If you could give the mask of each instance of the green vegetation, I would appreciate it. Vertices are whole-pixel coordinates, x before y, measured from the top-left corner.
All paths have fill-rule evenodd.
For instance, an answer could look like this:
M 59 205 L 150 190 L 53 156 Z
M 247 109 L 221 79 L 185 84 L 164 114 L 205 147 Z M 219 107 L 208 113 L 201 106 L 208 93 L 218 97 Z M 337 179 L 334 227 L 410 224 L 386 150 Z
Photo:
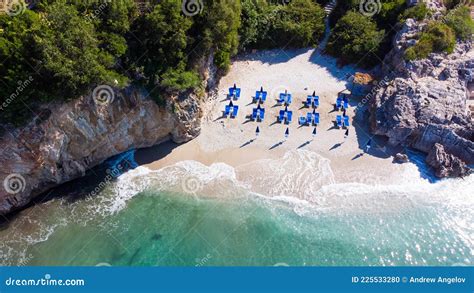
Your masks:
M 444 23 L 438 22 L 431 22 L 424 31 L 420 34 L 419 39 L 416 44 L 405 51 L 405 56 L 406 60 L 414 60 L 428 57 L 430 53 L 437 52 L 441 52 L 452 53 L 454 49 L 456 38 L 463 40 L 471 39 L 474 32 L 474 22 L 471 18 L 469 8 L 461 5 L 449 11 L 444 18 Z
M 406 21 L 406 20 L 410 18 L 420 21 L 426 18 L 427 17 L 431 16 L 431 12 L 430 10 L 425 3 L 420 3 L 417 5 L 409 8 L 404 11 L 399 17 L 399 22 L 402 23 Z
M 321 6 L 311 0 L 293 0 L 287 5 L 269 5 L 266 1 L 260 0 L 242 0 L 242 25 L 239 32 L 241 37 L 240 49 L 266 48 L 265 49 L 280 47 L 279 48 L 285 47 L 289 48 L 313 46 L 317 45 L 324 33 L 325 27 L 324 23 L 325 13 Z
M 378 51 L 384 36 L 384 31 L 378 31 L 375 23 L 369 18 L 355 12 L 350 11 L 343 17 L 339 20 L 332 33 L 328 42 L 326 50 L 330 54 L 341 58 L 344 63 L 355 63 L 359 65 L 364 65 L 371 64 L 378 61 L 373 55 Z
M 196 15 L 188 16 L 182 12 L 182 0 L 151 0 L 150 11 L 140 14 L 134 0 L 39 0 L 33 11 L 28 10 L 17 16 L 0 15 L 0 80 L 0 122 L 24 123 L 44 101 L 65 100 L 88 94 L 95 85 L 106 84 L 120 88 L 132 83 L 146 87 L 153 98 L 163 105 L 171 93 L 192 90 L 203 92 L 199 68 L 211 54 L 219 73 L 225 73 L 229 68 L 232 57 L 239 52 L 254 49 L 297 48 L 317 45 L 325 31 L 323 4 L 327 4 L 329 0 L 203 0 L 203 10 Z M 380 11 L 371 17 L 363 16 L 360 12 L 360 0 L 340 1 L 330 17 L 331 24 L 334 28 L 326 52 L 341 58 L 344 63 L 355 63 L 361 66 L 372 66 L 379 62 L 390 48 L 390 41 L 399 22 L 409 17 L 421 20 L 430 13 L 424 4 L 406 10 L 405 0 L 381 0 Z M 433 51 L 452 51 L 454 34 L 461 39 L 469 39 L 473 31 L 473 24 L 467 8 L 461 7 L 448 12 L 445 25 L 431 25 L 420 37 L 420 42 L 407 52 L 407 59 L 421 58 Z M 459 1 L 451 0 L 449 5 L 456 6 Z
M 452 9 L 456 7 L 456 6 L 463 5 L 468 6 L 474 2 L 471 0 L 443 0 L 444 5 L 449 9 Z
M 330 16 L 330 25 L 335 28 L 342 20 L 342 23 L 337 30 L 333 30 L 331 37 L 332 43 L 342 34 L 347 43 L 338 42 L 338 45 L 344 45 L 348 52 L 357 53 L 354 55 L 346 55 L 336 49 L 336 45 L 326 51 L 331 54 L 337 57 L 343 57 L 341 61 L 345 63 L 355 63 L 363 67 L 371 67 L 379 63 L 384 57 L 387 51 L 391 50 L 391 41 L 396 32 L 399 19 L 406 9 L 406 0 L 387 0 L 375 1 L 370 5 L 366 6 L 362 5 L 367 10 L 364 15 L 361 7 L 361 0 L 349 0 L 345 1 L 338 1 L 337 5 Z M 356 27 L 358 25 L 362 25 L 361 30 L 361 35 L 363 40 L 369 43 L 361 45 Z M 343 31 L 346 26 L 350 27 L 350 33 Z M 374 36 L 376 39 L 369 40 L 370 36 Z M 363 51 L 370 49 L 370 51 Z M 364 57 L 363 59 L 357 59 Z
M 438 23 L 434 22 L 429 24 L 424 32 L 422 32 L 420 37 L 417 43 L 413 46 L 407 49 L 405 53 L 405 58 L 408 60 L 420 59 L 428 57 L 429 54 L 433 52 L 443 52 L 452 53 L 455 45 L 455 36 L 451 28 L 443 23 Z
M 470 15 L 470 9 L 464 5 L 459 7 L 448 12 L 448 13 L 445 17 L 445 23 L 455 31 L 456 37 L 462 40 L 466 40 L 472 38 L 474 31 L 474 22 Z

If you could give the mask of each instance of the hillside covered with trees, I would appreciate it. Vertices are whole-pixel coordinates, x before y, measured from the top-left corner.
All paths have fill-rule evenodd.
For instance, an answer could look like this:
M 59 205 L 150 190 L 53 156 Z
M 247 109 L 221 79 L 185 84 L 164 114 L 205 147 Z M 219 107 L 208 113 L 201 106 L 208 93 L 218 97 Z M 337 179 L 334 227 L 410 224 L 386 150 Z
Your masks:
M 221 74 L 228 70 L 233 56 L 239 52 L 257 49 L 313 47 L 318 45 L 323 37 L 325 29 L 325 14 L 323 6 L 328 0 L 295 0 L 287 1 L 265 0 L 208 0 L 195 3 L 202 4 L 194 14 L 186 13 L 182 0 L 153 0 L 145 11 L 140 11 L 133 0 L 104 1 L 100 0 L 41 0 L 33 7 L 15 15 L 0 13 L 0 93 L 1 101 L 0 122 L 24 123 L 32 116 L 37 106 L 44 102 L 71 99 L 87 93 L 93 87 L 100 84 L 108 84 L 119 88 L 131 84 L 143 85 L 160 105 L 171 92 L 184 91 L 200 87 L 201 81 L 197 68 L 198 64 L 212 52 L 215 64 Z M 404 0 L 383 0 L 380 12 L 370 16 L 364 15 L 359 8 L 360 0 L 340 1 L 330 18 L 333 29 L 326 52 L 341 59 L 341 63 L 351 63 L 366 67 L 374 66 L 382 60 L 390 46 L 391 36 L 395 33 L 397 24 L 407 18 L 423 19 L 430 13 L 425 6 L 407 8 Z M 466 18 L 467 8 L 461 7 L 449 12 L 446 23 L 429 25 L 416 47 L 406 54 L 408 59 L 424 57 L 430 51 L 451 50 L 455 38 L 466 39 L 472 36 L 472 19 Z

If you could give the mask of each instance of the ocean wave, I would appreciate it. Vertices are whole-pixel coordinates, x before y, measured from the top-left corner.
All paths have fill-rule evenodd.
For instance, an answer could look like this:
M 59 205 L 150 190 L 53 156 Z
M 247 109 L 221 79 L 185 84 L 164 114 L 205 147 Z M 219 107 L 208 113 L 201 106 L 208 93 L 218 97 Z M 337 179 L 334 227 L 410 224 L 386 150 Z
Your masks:
M 427 224 L 424 230 L 412 233 L 431 233 L 435 235 L 437 231 L 454 231 L 460 238 L 441 249 L 447 251 L 461 247 L 474 247 L 473 235 L 474 209 L 474 175 L 461 179 L 448 179 L 432 183 L 422 178 L 411 168 L 407 167 L 392 184 L 374 175 L 350 173 L 343 181 L 337 180 L 332 169 L 330 160 L 310 151 L 297 150 L 287 152 L 283 157 L 276 159 L 263 159 L 235 168 L 223 163 L 217 163 L 207 166 L 196 161 L 183 161 L 155 170 L 140 166 L 121 175 L 97 196 L 89 202 L 80 201 L 69 203 L 63 200 L 57 200 L 47 203 L 49 209 L 54 209 L 55 216 L 49 220 L 33 215 L 16 220 L 15 226 L 19 226 L 24 233 L 15 233 L 14 229 L 8 228 L 11 233 L 3 232 L 0 237 L 4 240 L 0 246 L 0 253 L 3 257 L 2 265 L 18 265 L 29 261 L 28 247 L 47 240 L 55 230 L 72 222 L 86 225 L 91 221 L 100 225 L 114 225 L 108 221 L 100 221 L 120 212 L 127 207 L 128 202 L 138 194 L 158 194 L 162 191 L 169 191 L 192 196 L 196 201 L 204 198 L 260 201 L 274 213 L 279 213 L 282 204 L 294 212 L 296 216 L 316 218 L 328 215 L 350 219 L 368 215 L 380 221 L 380 225 L 387 225 L 383 219 L 390 217 L 402 219 L 406 213 L 421 207 L 435 212 L 420 215 Z M 442 246 L 444 239 L 437 236 L 427 236 L 434 244 Z

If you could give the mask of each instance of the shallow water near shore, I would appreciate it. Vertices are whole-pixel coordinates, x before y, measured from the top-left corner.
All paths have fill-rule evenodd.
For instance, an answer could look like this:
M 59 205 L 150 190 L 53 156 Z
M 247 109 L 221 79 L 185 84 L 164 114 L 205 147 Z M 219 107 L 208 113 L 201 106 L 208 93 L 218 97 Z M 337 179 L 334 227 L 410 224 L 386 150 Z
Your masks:
M 220 163 L 207 166 L 194 161 L 185 161 L 156 170 L 139 167 L 120 176 L 95 197 L 72 200 L 65 196 L 23 211 L 7 228 L 0 232 L 2 261 L 3 265 L 82 265 L 141 266 L 170 265 L 174 266 L 245 265 L 288 265 L 293 266 L 316 265 L 471 265 L 474 248 L 473 213 L 474 206 L 473 189 L 474 177 L 430 183 L 422 178 L 401 178 L 407 183 L 381 184 L 366 179 L 368 174 L 353 175 L 343 180 L 334 175 L 327 160 L 309 152 L 289 152 L 283 158 L 276 160 L 261 160 L 239 168 Z M 284 166 L 281 173 L 272 166 Z

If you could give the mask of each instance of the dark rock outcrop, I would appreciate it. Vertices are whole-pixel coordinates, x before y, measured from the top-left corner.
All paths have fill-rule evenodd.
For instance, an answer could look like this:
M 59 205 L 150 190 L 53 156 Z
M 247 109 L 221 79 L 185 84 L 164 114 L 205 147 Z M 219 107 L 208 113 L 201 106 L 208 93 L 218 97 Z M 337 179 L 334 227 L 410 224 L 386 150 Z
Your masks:
M 442 144 L 436 143 L 431 150 L 428 155 L 426 159 L 427 163 L 432 166 L 436 169 L 436 175 L 439 177 L 460 177 L 464 176 L 468 174 L 466 164 L 461 160 L 457 157 L 451 154 L 447 153 Z

